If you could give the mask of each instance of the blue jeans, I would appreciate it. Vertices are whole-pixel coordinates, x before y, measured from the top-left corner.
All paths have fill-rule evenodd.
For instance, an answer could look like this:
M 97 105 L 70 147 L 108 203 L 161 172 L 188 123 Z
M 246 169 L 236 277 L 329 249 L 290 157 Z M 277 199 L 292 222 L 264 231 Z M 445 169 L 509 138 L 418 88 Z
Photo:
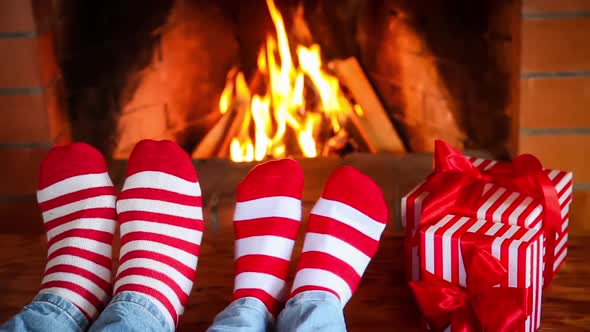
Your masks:
M 85 316 L 70 302 L 58 296 L 46 293 L 37 295 L 31 304 L 25 306 L 21 312 L 0 327 L 0 331 L 58 331 L 62 332 L 77 331 L 171 331 L 172 327 L 168 325 L 162 313 L 148 298 L 136 292 L 123 292 L 114 297 L 92 326 Z M 276 329 L 280 331 L 346 331 L 341 303 L 333 294 L 321 291 L 307 291 L 299 294 L 287 302 L 286 306 L 277 319 L 276 326 L 273 319 L 262 302 L 254 298 L 245 298 L 234 301 L 216 317 L 214 323 L 207 331 L 264 331 Z
M 62 297 L 47 293 L 42 293 L 36 296 L 32 303 L 24 307 L 22 311 L 4 324 L 0 326 L 0 331 L 14 331 L 18 332 L 25 331 L 49 331 L 54 332 L 87 331 L 172 331 L 172 327 L 167 323 L 164 316 L 154 304 L 143 295 L 135 292 L 123 292 L 114 297 L 98 318 L 92 325 L 77 307 Z
M 296 331 L 300 332 L 307 331 L 331 332 L 346 331 L 346 327 L 341 303 L 336 296 L 328 292 L 320 291 L 306 291 L 299 294 L 287 302 L 285 307 L 279 316 L 275 324 L 272 317 L 262 302 L 255 298 L 244 298 L 234 301 L 216 317 L 213 324 L 206 332 L 252 331 L 269 331 L 273 330 L 284 331 Z

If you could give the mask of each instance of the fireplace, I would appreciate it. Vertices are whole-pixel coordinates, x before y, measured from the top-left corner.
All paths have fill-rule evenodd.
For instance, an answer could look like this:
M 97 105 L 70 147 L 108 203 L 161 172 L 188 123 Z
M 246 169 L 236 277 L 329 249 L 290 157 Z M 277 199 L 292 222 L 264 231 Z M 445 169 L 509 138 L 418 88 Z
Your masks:
M 303 215 L 308 215 L 330 173 L 339 165 L 351 165 L 376 180 L 392 212 L 380 248 L 346 314 L 351 332 L 418 324 L 417 310 L 410 302 L 399 254 L 402 250 L 399 200 L 431 171 L 431 151 L 433 138 L 443 138 L 456 147 L 479 150 L 499 159 L 527 152 L 537 155 L 548 168 L 568 170 L 575 172 L 574 197 L 570 214 L 570 233 L 583 243 L 590 229 L 590 173 L 585 151 L 590 151 L 590 118 L 587 111 L 590 82 L 590 48 L 586 36 L 590 27 L 589 2 L 530 0 L 413 0 L 273 0 L 283 22 L 292 61 L 291 94 L 300 83 L 298 46 L 320 50 L 320 73 L 338 81 L 336 92 L 352 110 L 344 119 L 337 118 L 340 135 L 325 113 L 317 84 L 303 72 L 305 108 L 292 112 L 299 117 L 298 125 L 285 125 L 284 153 L 278 145 L 258 147 L 253 112 L 253 96 L 267 97 L 270 73 L 258 61 L 262 49 L 268 50 L 270 36 L 278 45 L 277 21 L 272 19 L 266 0 L 244 1 L 164 0 L 91 2 L 72 0 L 0 0 L 0 107 L 4 123 L 0 135 L 0 214 L 5 222 L 0 232 L 8 245 L 5 255 L 26 258 L 19 268 L 25 284 L 10 269 L 5 289 L 8 302 L 0 311 L 0 321 L 6 320 L 34 296 L 44 260 L 42 225 L 35 194 L 39 164 L 53 145 L 85 140 L 100 149 L 109 160 L 109 172 L 115 185 L 122 186 L 127 158 L 135 142 L 145 138 L 176 140 L 193 158 L 202 186 L 205 229 L 198 279 L 179 330 L 204 330 L 230 299 L 234 244 L 232 222 L 236 186 L 260 158 L 296 157 L 304 170 Z M 585 313 L 567 306 L 557 311 L 560 295 L 549 296 L 543 326 L 564 328 L 564 316 L 572 327 Z M 238 86 L 247 86 L 251 96 L 240 114 L 250 112 L 251 120 L 245 132 L 253 147 L 239 133 L 245 121 L 237 121 Z M 305 155 L 293 126 L 314 138 L 315 152 Z M 231 161 L 231 143 L 236 138 L 242 159 L 253 163 Z M 305 131 L 307 114 L 321 118 L 321 124 Z M 266 139 L 275 137 L 278 126 L 272 113 Z M 273 59 L 284 68 L 280 52 L 276 51 Z M 560 278 L 568 290 L 573 277 Z M 301 235 L 294 252 L 301 252 Z
M 532 137 L 523 137 L 521 127 L 531 126 L 531 87 L 521 93 L 520 40 L 523 4 L 519 1 L 409 0 L 343 1 L 273 0 L 282 24 L 272 17 L 268 1 L 148 0 L 140 6 L 129 2 L 104 1 L 99 4 L 68 0 L 7 0 L 3 13 L 10 13 L 0 34 L 0 47 L 5 47 L 10 61 L 0 62 L 0 97 L 8 130 L 0 131 L 0 149 L 4 158 L 0 206 L 9 218 L 23 218 L 23 211 L 30 211 L 29 222 L 13 226 L 18 229 L 40 229 L 34 194 L 39 163 L 53 145 L 83 140 L 98 148 L 111 162 L 113 181 L 122 184 L 126 160 L 135 143 L 145 138 L 174 140 L 190 154 L 203 177 L 205 209 L 225 204 L 231 207 L 235 185 L 252 165 L 232 161 L 231 144 L 237 140 L 242 161 L 288 157 L 298 158 L 306 172 L 307 203 L 313 204 L 327 174 L 339 164 L 352 165 L 366 172 L 382 186 L 388 202 L 398 214 L 398 200 L 431 166 L 431 159 L 420 154 L 431 151 L 434 138 L 441 138 L 460 148 L 484 151 L 488 157 L 508 158 L 523 150 L 519 140 L 531 147 Z M 279 131 L 274 104 L 253 113 L 253 103 L 271 99 L 272 74 L 259 62 L 262 52 L 267 66 L 271 57 L 278 69 L 287 68 L 278 47 L 280 27 L 285 32 L 291 64 L 287 87 L 292 96 L 299 96 L 304 107 L 293 97 L 287 113 L 298 121 L 285 120 L 283 140 L 264 145 L 258 144 L 254 114 L 269 112 L 270 123 L 260 140 L 272 141 Z M 331 85 L 329 92 L 338 99 L 338 107 L 323 106 L 320 86 Z M 320 63 L 313 75 L 300 61 L 298 50 L 313 54 L 311 63 Z M 315 151 L 304 151 L 301 145 L 313 138 Z M 269 39 L 278 46 L 276 52 L 268 52 Z M 550 163 L 549 167 L 580 170 Z M 224 96 L 231 96 L 223 113 Z
M 56 55 L 62 77 L 61 107 L 73 140 L 88 141 L 113 159 L 126 159 L 135 143 L 143 138 L 170 139 L 177 142 L 196 158 L 227 158 L 237 161 L 252 161 L 289 156 L 299 158 L 344 155 L 351 152 L 398 153 L 431 151 L 434 138 L 442 138 L 459 147 L 485 150 L 500 158 L 506 158 L 514 149 L 513 127 L 518 105 L 518 35 L 513 18 L 519 15 L 520 5 L 514 1 L 472 1 L 458 0 L 436 1 L 361 1 L 357 0 L 287 1 L 283 0 L 246 2 L 234 0 L 212 2 L 193 0 L 146 1 L 142 6 L 118 2 L 95 4 L 73 1 L 57 1 L 54 9 L 60 20 L 54 26 Z

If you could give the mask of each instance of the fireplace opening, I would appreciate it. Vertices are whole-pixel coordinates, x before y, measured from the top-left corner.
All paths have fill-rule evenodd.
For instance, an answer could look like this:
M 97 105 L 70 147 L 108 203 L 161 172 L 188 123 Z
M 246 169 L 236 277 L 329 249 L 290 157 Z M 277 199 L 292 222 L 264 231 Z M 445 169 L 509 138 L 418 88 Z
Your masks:
M 62 74 L 63 100 L 60 104 L 66 113 L 73 140 L 89 142 L 114 159 L 126 159 L 137 141 L 146 138 L 174 140 L 195 158 L 226 158 L 236 161 L 256 161 L 281 157 L 312 158 L 322 156 L 341 156 L 350 152 L 397 153 L 432 151 L 434 138 L 443 138 L 457 147 L 486 150 L 498 158 L 507 157 L 513 143 L 511 132 L 518 105 L 518 36 L 513 36 L 511 18 L 519 14 L 520 6 L 513 1 L 421 0 L 336 1 L 226 0 L 215 2 L 188 0 L 146 1 L 143 6 L 109 1 L 98 4 L 63 0 L 56 2 L 55 50 Z
M 241 69 L 233 68 L 229 71 L 227 81 L 219 99 L 218 110 L 223 116 L 198 145 L 192 155 L 197 158 L 228 157 L 234 161 L 260 161 L 270 157 L 300 156 L 310 158 L 321 156 L 340 155 L 347 152 L 361 151 L 378 152 L 404 152 L 404 147 L 375 96 L 369 83 L 360 86 L 358 82 L 367 81 L 355 59 L 351 58 L 343 61 L 335 60 L 326 66 L 322 59 L 320 45 L 312 42 L 308 46 L 290 41 L 285 26 L 283 16 L 272 0 L 265 0 L 274 28 L 274 34 L 269 34 L 258 52 L 255 69 L 248 83 Z M 355 94 L 361 98 L 361 103 L 367 101 L 366 95 L 372 96 L 377 103 L 363 106 L 354 99 Z M 309 35 L 304 19 L 299 18 L 299 28 Z M 303 11 L 300 5 L 294 13 L 301 15 Z M 354 80 L 346 84 L 346 78 Z

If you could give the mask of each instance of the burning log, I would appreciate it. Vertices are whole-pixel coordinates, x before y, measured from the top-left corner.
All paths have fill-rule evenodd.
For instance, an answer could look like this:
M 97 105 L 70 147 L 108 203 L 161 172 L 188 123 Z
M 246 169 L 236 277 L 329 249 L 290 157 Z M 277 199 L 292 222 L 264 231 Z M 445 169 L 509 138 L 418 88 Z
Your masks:
M 204 159 L 214 157 L 225 158 L 227 157 L 232 138 L 238 136 L 241 130 L 244 126 L 244 122 L 248 116 L 248 105 L 250 98 L 249 91 L 255 91 L 263 80 L 259 72 L 255 72 L 247 89 L 245 81 L 241 73 L 236 74 L 236 98 L 233 98 L 230 105 L 220 106 L 220 111 L 222 111 L 222 116 L 214 127 L 206 134 L 192 154 L 192 158 L 197 159 Z M 224 92 L 231 96 L 233 89 L 225 88 Z M 228 77 L 233 76 L 231 71 Z
M 215 125 L 206 135 L 201 141 L 195 150 L 193 151 L 192 156 L 193 159 L 203 159 L 210 158 L 219 154 L 220 144 L 226 136 L 232 123 L 235 116 L 235 112 L 236 111 L 232 110 L 222 115 L 218 122 Z
M 351 119 L 355 125 L 360 128 L 359 132 L 367 143 L 371 152 L 375 153 L 379 152 L 402 153 L 406 151 L 401 140 L 387 115 L 386 111 L 379 100 L 359 63 L 356 58 L 352 57 L 344 60 L 335 60 L 331 62 L 331 66 L 339 79 L 350 91 L 353 97 L 362 110 L 362 116 L 355 112 L 351 112 Z

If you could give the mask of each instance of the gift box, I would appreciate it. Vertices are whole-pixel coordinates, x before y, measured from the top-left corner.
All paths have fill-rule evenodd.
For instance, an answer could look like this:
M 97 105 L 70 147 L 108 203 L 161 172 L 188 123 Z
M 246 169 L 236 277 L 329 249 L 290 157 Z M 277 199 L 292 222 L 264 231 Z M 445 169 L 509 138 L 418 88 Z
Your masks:
M 477 216 L 480 219 L 533 228 L 541 228 L 543 219 L 543 207 L 540 200 L 507 189 L 503 187 L 492 184 L 488 184 L 489 192 L 483 197 L 478 205 Z M 554 253 L 555 257 L 553 269 L 555 274 L 564 261 L 567 254 L 567 248 L 569 217 L 569 211 L 572 200 L 573 188 L 573 174 L 570 172 L 544 169 L 543 172 L 551 182 L 557 192 L 560 212 L 560 226 L 556 232 Z M 477 158 L 469 158 L 469 161 L 475 166 L 483 170 L 490 170 L 499 163 L 493 161 Z
M 442 141 L 437 141 L 435 145 L 435 171 L 424 181 L 403 198 L 401 203 L 402 217 L 402 224 L 406 229 L 406 252 L 408 277 L 412 280 L 419 280 L 419 241 L 415 241 L 419 229 L 445 214 L 453 213 L 489 221 L 537 229 L 544 228 L 547 238 L 552 235 L 553 239 L 547 239 L 545 244 L 553 254 L 545 255 L 545 261 L 550 265 L 545 272 L 547 284 L 566 258 L 567 252 L 569 209 L 572 198 L 572 172 L 542 169 L 537 159 L 529 155 L 519 156 L 512 163 L 466 157 Z
M 499 223 L 494 223 L 467 217 L 454 215 L 447 215 L 438 221 L 420 230 L 421 281 L 410 283 L 429 326 L 436 331 L 534 331 L 539 327 L 541 314 L 543 250 L 544 233 L 542 229 L 529 228 Z

